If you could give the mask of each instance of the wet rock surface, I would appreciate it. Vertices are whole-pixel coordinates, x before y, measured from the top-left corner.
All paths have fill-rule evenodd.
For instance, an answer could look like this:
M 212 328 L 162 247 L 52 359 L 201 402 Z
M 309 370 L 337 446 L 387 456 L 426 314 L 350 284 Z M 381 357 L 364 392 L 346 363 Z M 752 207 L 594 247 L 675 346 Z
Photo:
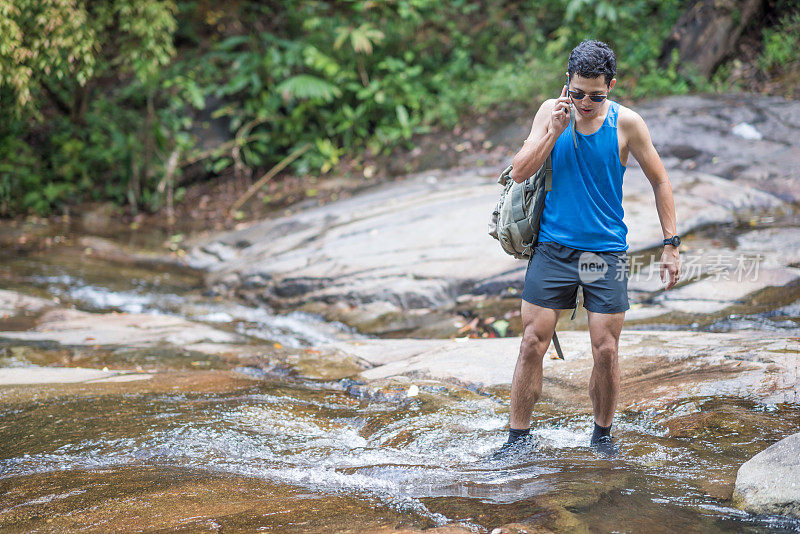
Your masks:
M 86 368 L 73 367 L 69 368 L 0 368 L 0 384 L 7 385 L 89 382 L 122 382 L 136 380 L 145 380 L 153 377 L 149 374 L 137 373 L 122 373 L 114 371 Z
M 690 236 L 682 247 L 682 281 L 670 291 L 663 291 L 658 263 L 643 265 L 629 278 L 629 295 L 634 302 L 641 303 L 625 314 L 627 321 L 679 312 L 699 316 L 716 313 L 727 309 L 753 307 L 754 297 L 767 288 L 784 288 L 782 292 L 785 299 L 772 298 L 773 307 L 794 302 L 800 297 L 800 291 L 797 287 L 800 280 L 800 229 L 795 227 L 771 227 L 757 230 L 742 229 L 734 234 L 730 242 L 709 235 Z
M 121 313 L 99 314 L 67 309 L 56 309 L 48 312 L 42 316 L 34 330 L 19 332 L 4 332 L 3 336 L 26 340 L 52 340 L 67 345 L 84 344 L 88 343 L 98 345 L 131 344 L 144 345 L 165 342 L 177 345 L 187 345 L 207 341 L 225 343 L 242 339 L 236 335 L 197 324 L 176 317 Z
M 290 487 L 268 483 L 258 478 L 163 466 L 128 466 L 64 473 L 54 472 L 23 478 L 6 478 L 0 482 L 5 507 L 0 513 L 0 527 L 7 531 L 70 532 L 80 531 L 101 532 L 179 530 L 195 532 L 251 532 L 254 526 L 284 525 L 278 528 L 285 532 L 320 532 L 332 528 L 339 532 L 362 532 L 373 529 L 378 532 L 396 532 L 386 524 L 403 524 L 403 515 L 383 506 L 383 517 L 372 512 L 370 504 L 350 496 L 320 496 Z M 367 517 L 357 529 L 351 527 L 353 515 Z M 470 531 L 458 528 L 441 528 L 433 531 L 445 533 Z M 416 528 L 399 532 L 420 532 Z
M 753 513 L 791 515 L 800 518 L 800 432 L 785 438 L 759 453 L 741 466 L 737 474 L 733 500 L 739 506 Z
M 34 314 L 48 308 L 58 306 L 57 302 L 51 299 L 40 298 L 8 290 L 0 290 L 0 315 L 7 317 L 25 314 Z
M 44 313 L 31 331 L 3 332 L 0 347 L 0 375 L 48 376 L 47 383 L 0 383 L 0 490 L 0 524 L 7 530 L 75 531 L 129 528 L 248 531 L 267 528 L 290 532 L 476 532 L 564 532 L 645 528 L 640 516 L 661 517 L 677 528 L 702 523 L 704 532 L 723 532 L 754 521 L 748 516 L 739 521 L 726 507 L 732 491 L 736 466 L 800 424 L 796 395 L 798 340 L 784 337 L 750 338 L 740 334 L 625 332 L 621 344 L 623 375 L 621 406 L 615 429 L 626 453 L 618 459 L 603 458 L 586 447 L 592 416 L 586 391 L 591 365 L 587 332 L 563 332 L 567 362 L 546 361 L 545 395 L 534 413 L 532 449 L 500 463 L 485 459 L 503 441 L 508 418 L 508 387 L 520 338 L 485 340 L 337 339 L 312 347 L 282 348 L 225 332 L 225 340 L 209 341 L 210 326 L 182 319 L 188 337 L 170 338 L 174 317 L 157 329 L 159 316 L 82 312 L 57 308 Z M 685 505 L 687 491 L 693 503 L 716 508 L 712 511 Z M 757 522 L 755 532 L 769 532 L 769 522 Z M 85 336 L 88 319 L 99 335 Z M 138 338 L 128 331 L 140 323 Z M 609 505 L 618 511 L 609 519 Z
M 239 378 L 262 379 L 292 375 L 305 378 L 330 380 L 353 376 L 369 365 L 356 357 L 333 351 L 324 352 L 313 348 L 284 348 L 280 343 L 268 344 L 255 342 L 251 338 L 176 317 L 158 315 L 115 313 L 92 313 L 56 307 L 39 316 L 27 331 L 0 331 L 0 385 L 67 383 L 97 384 L 109 382 L 117 383 L 155 378 L 169 380 L 162 373 L 177 379 L 176 370 L 224 370 Z M 22 302 L 25 296 L 12 292 L 4 292 L 8 302 Z
M 447 340 L 386 339 L 348 339 L 332 341 L 315 347 L 288 349 L 253 342 L 245 337 L 179 318 L 149 315 L 81 312 L 77 310 L 55 309 L 45 313 L 33 330 L 0 332 L 5 348 L 0 361 L 10 366 L 0 371 L 0 382 L 19 383 L 120 381 L 151 378 L 143 373 L 177 369 L 223 369 L 254 379 L 295 376 L 319 380 L 350 378 L 371 381 L 395 378 L 440 380 L 475 389 L 509 387 L 521 338 L 485 339 L 458 338 Z M 623 402 L 642 406 L 648 403 L 715 391 L 766 402 L 798 402 L 800 367 L 800 338 L 774 334 L 673 332 L 624 330 L 620 339 L 620 360 L 623 371 Z M 566 361 L 545 358 L 547 394 L 553 401 L 586 405 L 589 400 L 575 395 L 585 389 L 592 366 L 589 331 L 564 331 L 559 334 Z M 663 374 L 663 383 L 655 388 L 638 388 Z M 402 399 L 407 395 L 403 386 L 397 392 L 379 395 Z M 371 393 L 359 386 L 352 389 L 373 398 Z M 43 366 L 26 373 L 25 367 Z M 65 369 L 49 368 L 54 364 Z
M 642 407 L 711 392 L 775 403 L 800 401 L 800 338 L 771 335 L 754 336 L 743 333 L 708 333 L 645 331 L 622 331 L 619 349 L 622 374 L 621 405 Z M 471 388 L 509 387 L 520 346 L 520 337 L 488 340 L 462 338 L 453 340 L 372 340 L 338 344 L 336 348 L 373 364 L 372 368 L 359 373 L 362 379 L 373 380 L 399 376 L 447 381 Z M 554 348 L 550 347 L 550 357 L 545 357 L 544 396 L 553 401 L 590 408 L 588 396 L 584 395 L 592 368 L 592 358 L 589 333 L 585 331 L 566 331 L 558 334 L 566 361 L 552 359 Z

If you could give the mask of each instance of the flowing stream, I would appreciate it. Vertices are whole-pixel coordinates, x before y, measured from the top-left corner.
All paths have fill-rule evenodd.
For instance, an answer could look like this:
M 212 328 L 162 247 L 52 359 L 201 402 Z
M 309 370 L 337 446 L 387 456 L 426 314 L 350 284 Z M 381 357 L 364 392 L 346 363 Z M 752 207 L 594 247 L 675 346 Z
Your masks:
M 536 405 L 531 446 L 503 460 L 486 459 L 502 442 L 508 415 L 508 391 L 479 391 L 420 380 L 418 396 L 381 396 L 349 380 L 312 380 L 290 375 L 270 375 L 221 392 L 153 392 L 145 388 L 121 393 L 41 386 L 0 388 L 0 529 L 11 531 L 115 530 L 138 531 L 181 530 L 189 531 L 362 532 L 448 525 L 482 533 L 507 523 L 523 523 L 561 532 L 800 532 L 800 521 L 776 516 L 753 516 L 731 506 L 730 497 L 737 469 L 748 458 L 800 427 L 800 404 L 764 405 L 745 398 L 719 396 L 688 398 L 658 408 L 621 411 L 614 426 L 622 453 L 608 458 L 586 447 L 592 424 L 591 415 L 546 401 Z M 47 252 L 5 257 L 0 262 L 5 288 L 51 297 L 88 311 L 114 311 L 175 315 L 289 347 L 312 347 L 333 339 L 359 337 L 343 325 L 331 324 L 306 314 L 275 315 L 263 309 L 204 296 L 198 275 L 166 269 L 114 265 L 55 248 Z M 0 366 L 46 365 L 74 349 L 16 342 L 0 335 Z M 185 361 L 166 353 L 157 363 L 164 368 L 192 369 Z M 128 364 L 142 364 L 141 354 L 128 354 Z M 207 368 L 226 367 L 210 356 Z

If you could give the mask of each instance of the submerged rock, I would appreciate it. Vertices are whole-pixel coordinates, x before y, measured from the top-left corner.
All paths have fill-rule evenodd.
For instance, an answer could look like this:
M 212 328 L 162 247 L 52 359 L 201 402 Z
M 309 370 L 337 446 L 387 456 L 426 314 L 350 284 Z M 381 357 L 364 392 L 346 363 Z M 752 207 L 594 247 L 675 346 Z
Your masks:
M 120 265 L 136 265 L 158 267 L 168 267 L 175 270 L 186 269 L 177 255 L 143 249 L 134 248 L 106 238 L 91 235 L 79 237 L 78 243 L 83 249 L 84 254 Z
M 347 495 L 317 495 L 303 489 L 269 481 L 249 474 L 228 473 L 166 465 L 120 465 L 102 469 L 58 470 L 0 479 L 3 506 L 0 510 L 0 530 L 16 532 L 118 532 L 127 531 L 150 532 L 176 530 L 188 532 L 253 532 L 267 530 L 277 532 L 368 532 L 405 533 L 422 532 L 415 529 L 396 530 L 389 525 L 401 524 L 405 518 L 403 514 L 386 506 Z M 424 531 L 442 534 L 472 532 L 456 527 L 443 527 Z
M 800 517 L 800 433 L 796 433 L 772 445 L 743 464 L 738 471 L 733 498 L 734 502 L 737 506 L 753 513 L 762 514 L 776 514 Z
M 0 289 L 0 316 L 10 316 L 23 313 L 33 314 L 38 313 L 48 308 L 59 306 L 55 300 L 36 297 L 20 293 L 13 291 Z

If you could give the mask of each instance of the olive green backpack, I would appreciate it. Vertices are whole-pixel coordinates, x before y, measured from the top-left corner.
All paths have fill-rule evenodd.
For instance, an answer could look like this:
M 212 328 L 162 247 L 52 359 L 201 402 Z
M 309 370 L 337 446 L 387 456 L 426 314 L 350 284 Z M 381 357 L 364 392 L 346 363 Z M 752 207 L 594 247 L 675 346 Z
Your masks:
M 504 251 L 518 259 L 528 259 L 538 240 L 539 227 L 547 192 L 552 191 L 552 154 L 550 154 L 544 163 L 533 176 L 520 183 L 516 183 L 509 175 L 514 165 L 509 165 L 500 175 L 498 182 L 504 188 L 492 213 L 489 224 L 489 235 L 499 240 Z M 577 137 L 575 131 L 575 107 L 570 103 L 570 125 L 574 145 L 577 150 Z
M 509 175 L 514 165 L 509 165 L 500 175 L 498 182 L 504 188 L 493 211 L 489 226 L 489 235 L 499 240 L 501 246 L 504 251 L 518 259 L 528 259 L 538 241 L 539 225 L 547 192 L 552 190 L 552 156 L 549 154 L 544 164 L 533 176 L 520 183 L 516 183 Z

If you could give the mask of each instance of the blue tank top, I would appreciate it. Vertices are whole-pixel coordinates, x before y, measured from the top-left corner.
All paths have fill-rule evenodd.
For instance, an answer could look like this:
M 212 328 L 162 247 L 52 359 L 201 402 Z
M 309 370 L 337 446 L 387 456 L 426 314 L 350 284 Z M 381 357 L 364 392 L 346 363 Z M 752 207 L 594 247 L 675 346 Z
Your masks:
M 623 176 L 626 169 L 620 162 L 617 132 L 618 102 L 610 101 L 610 105 L 605 120 L 597 132 L 587 135 L 576 133 L 578 147 L 576 151 L 570 126 L 559 136 L 552 151 L 553 167 L 553 187 L 546 197 L 540 225 L 539 241 L 553 241 L 572 248 L 585 251 L 627 251 L 627 225 L 623 222 L 622 191 Z

